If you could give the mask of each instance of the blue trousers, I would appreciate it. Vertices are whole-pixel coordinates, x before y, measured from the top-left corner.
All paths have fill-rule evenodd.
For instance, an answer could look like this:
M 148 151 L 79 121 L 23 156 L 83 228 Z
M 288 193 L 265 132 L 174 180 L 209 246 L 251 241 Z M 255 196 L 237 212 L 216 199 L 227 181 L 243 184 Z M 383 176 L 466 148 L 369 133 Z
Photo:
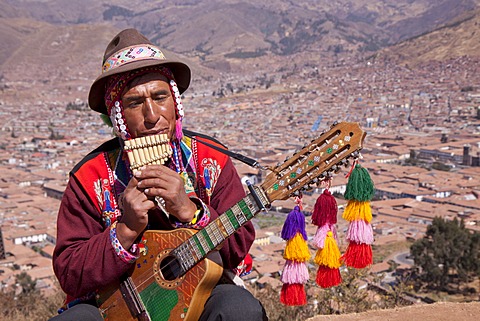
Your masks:
M 250 292 L 243 288 L 232 284 L 219 284 L 213 290 L 210 296 L 205 304 L 204 309 L 199 321 L 267 321 L 266 312 L 261 304 Z M 50 319 L 50 321 L 103 321 L 98 309 L 96 306 L 88 304 L 78 304 L 69 309 L 57 316 Z

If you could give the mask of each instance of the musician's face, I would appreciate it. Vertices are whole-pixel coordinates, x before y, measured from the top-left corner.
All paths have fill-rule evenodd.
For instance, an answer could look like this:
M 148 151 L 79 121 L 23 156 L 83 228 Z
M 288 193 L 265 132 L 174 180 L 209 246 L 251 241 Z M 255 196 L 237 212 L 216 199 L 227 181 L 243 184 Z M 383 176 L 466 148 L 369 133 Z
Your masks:
M 124 113 L 127 126 L 133 138 L 162 133 L 167 133 L 170 139 L 173 135 L 175 128 L 176 115 L 174 101 L 170 89 L 167 78 L 160 74 L 156 73 L 148 73 L 132 80 L 125 90 L 122 96 L 122 101 L 124 109 Z

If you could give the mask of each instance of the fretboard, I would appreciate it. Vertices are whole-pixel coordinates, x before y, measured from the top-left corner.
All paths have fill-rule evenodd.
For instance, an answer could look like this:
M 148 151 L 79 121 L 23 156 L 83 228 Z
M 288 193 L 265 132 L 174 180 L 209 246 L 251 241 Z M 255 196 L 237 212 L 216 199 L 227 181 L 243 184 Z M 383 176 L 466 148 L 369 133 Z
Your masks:
M 216 219 L 209 223 L 204 229 L 200 230 L 171 252 L 173 253 L 180 263 L 184 274 L 197 263 L 204 258 L 213 250 L 250 220 L 265 207 L 269 205 L 268 200 L 259 187 L 254 187 L 263 205 L 262 208 L 256 203 L 252 194 L 249 194 Z

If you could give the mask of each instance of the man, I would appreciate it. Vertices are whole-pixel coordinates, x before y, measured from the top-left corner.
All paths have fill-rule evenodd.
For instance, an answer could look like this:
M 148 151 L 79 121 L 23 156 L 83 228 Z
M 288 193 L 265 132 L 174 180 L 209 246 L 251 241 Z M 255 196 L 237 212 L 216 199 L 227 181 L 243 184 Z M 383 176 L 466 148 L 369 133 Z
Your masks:
M 102 319 L 95 302 L 95 295 L 108 287 L 119 285 L 120 281 L 134 266 L 139 255 L 144 230 L 170 230 L 180 227 L 201 229 L 240 200 L 245 194 L 236 170 L 228 157 L 202 143 L 205 139 L 192 139 L 183 136 L 182 123 L 184 112 L 180 95 L 188 88 L 190 81 L 190 68 L 183 63 L 166 57 L 161 50 L 135 29 L 126 29 L 117 34 L 106 48 L 102 73 L 90 87 L 89 106 L 109 118 L 117 137 L 107 142 L 89 154 L 73 169 L 59 210 L 57 226 L 57 242 L 53 259 L 54 270 L 62 288 L 67 294 L 67 306 L 55 320 L 75 320 Z M 204 307 L 200 320 L 266 320 L 265 313 L 260 303 L 244 288 L 222 281 L 213 290 Z M 147 165 L 134 172 L 124 150 L 125 141 L 158 134 L 167 134 L 173 154 L 165 165 Z M 248 222 L 224 242 L 219 252 L 225 270 L 235 269 L 246 256 L 254 238 L 254 227 Z

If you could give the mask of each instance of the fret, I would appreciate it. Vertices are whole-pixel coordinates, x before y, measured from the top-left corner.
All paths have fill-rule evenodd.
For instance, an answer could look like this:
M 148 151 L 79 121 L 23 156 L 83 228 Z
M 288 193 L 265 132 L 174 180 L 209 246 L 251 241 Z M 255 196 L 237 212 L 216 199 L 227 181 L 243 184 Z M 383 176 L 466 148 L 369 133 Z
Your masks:
M 235 229 L 229 218 L 225 213 L 224 215 L 220 215 L 219 218 L 222 223 L 223 227 L 224 227 L 227 234 L 227 236 L 228 236 L 234 233 Z
M 208 252 L 208 246 L 204 238 L 203 239 L 203 235 L 200 232 L 199 230 L 196 235 L 200 243 L 202 248 L 206 255 Z
M 188 271 L 190 267 L 188 263 L 188 258 L 185 254 L 183 247 L 179 247 L 178 249 L 177 247 L 176 254 L 177 258 L 181 258 L 180 259 L 179 261 L 184 271 Z
M 232 207 L 234 213 L 237 220 L 240 225 L 241 226 L 247 222 L 247 219 L 243 212 L 241 207 L 240 206 L 238 202 L 236 205 Z
M 236 214 L 235 216 L 234 210 L 235 206 L 233 207 L 227 211 L 226 211 L 224 215 L 226 215 L 228 218 L 234 229 L 231 234 L 241 226 L 236 218 Z
M 209 233 L 211 237 L 213 234 L 215 247 L 224 241 L 224 239 L 218 226 L 219 225 L 214 224 L 211 224 L 206 227 L 206 229 L 209 230 Z
M 191 252 L 187 247 L 187 245 L 186 245 L 182 247 L 182 251 L 184 259 L 188 264 L 189 266 L 190 267 L 194 265 L 196 263 L 192 255 L 191 256 Z
M 188 239 L 188 244 L 192 250 L 191 249 L 192 254 L 195 254 L 196 258 L 197 261 L 201 259 L 202 257 L 200 252 L 199 252 L 197 244 L 196 245 L 192 237 Z
M 254 217 L 256 213 L 260 211 L 261 210 L 258 206 L 254 200 L 252 195 L 250 193 L 244 200 L 246 204 L 246 205 L 250 211 L 251 216 L 247 215 L 248 219 L 250 219 Z
M 256 210 L 254 207 L 252 212 L 252 209 L 247 202 L 251 198 L 247 197 L 246 198 L 239 202 L 238 204 L 242 211 L 245 215 L 247 221 L 254 217 Z M 252 205 L 251 203 L 250 201 L 250 205 Z
M 204 228 L 204 234 L 205 232 L 211 242 L 212 248 L 214 248 L 219 244 L 216 238 L 214 238 L 215 234 L 213 230 L 212 229 L 213 225 L 209 225 Z
M 204 229 L 202 230 L 201 230 L 196 234 L 200 234 L 199 237 L 200 240 L 202 244 L 207 251 L 206 250 L 207 254 L 210 250 L 214 249 L 214 246 L 206 230 Z
M 200 250 L 201 256 L 202 257 L 206 256 L 204 255 L 206 254 L 204 249 L 199 239 L 199 235 L 198 233 L 193 236 L 192 237 L 192 238 L 195 242 L 197 246 L 197 248 Z
M 223 220 L 225 219 L 224 215 L 221 215 L 218 219 L 214 220 L 215 225 L 217 226 L 217 230 L 218 230 L 220 234 L 219 236 L 222 240 L 222 241 L 226 239 L 229 235 L 224 224 Z
M 221 228 L 219 225 L 215 224 L 215 236 L 218 240 L 220 245 L 223 241 L 225 241 L 226 237 L 225 237 Z

